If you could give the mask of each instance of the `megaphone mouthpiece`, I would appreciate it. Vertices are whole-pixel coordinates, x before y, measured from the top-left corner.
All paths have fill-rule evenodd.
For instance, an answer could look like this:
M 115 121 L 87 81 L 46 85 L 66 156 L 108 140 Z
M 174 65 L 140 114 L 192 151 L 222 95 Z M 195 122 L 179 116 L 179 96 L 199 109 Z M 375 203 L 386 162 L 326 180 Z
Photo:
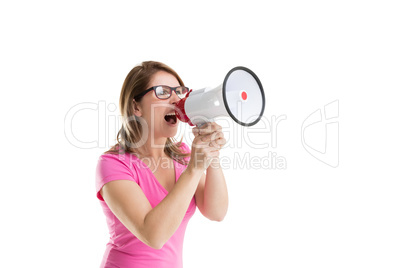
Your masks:
M 175 112 L 177 118 L 181 121 L 189 124 L 190 126 L 194 126 L 191 121 L 188 117 L 185 112 L 185 103 L 189 95 L 192 91 L 193 90 L 190 90 L 183 99 L 176 103 L 176 107 Z

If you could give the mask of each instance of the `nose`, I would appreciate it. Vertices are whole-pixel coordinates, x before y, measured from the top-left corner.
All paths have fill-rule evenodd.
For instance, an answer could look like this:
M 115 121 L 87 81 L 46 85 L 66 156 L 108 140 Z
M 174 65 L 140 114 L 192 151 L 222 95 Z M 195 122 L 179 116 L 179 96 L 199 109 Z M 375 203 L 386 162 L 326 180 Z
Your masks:
M 176 102 L 180 101 L 180 99 L 175 91 L 172 90 L 172 94 L 170 98 L 173 104 L 178 103 Z

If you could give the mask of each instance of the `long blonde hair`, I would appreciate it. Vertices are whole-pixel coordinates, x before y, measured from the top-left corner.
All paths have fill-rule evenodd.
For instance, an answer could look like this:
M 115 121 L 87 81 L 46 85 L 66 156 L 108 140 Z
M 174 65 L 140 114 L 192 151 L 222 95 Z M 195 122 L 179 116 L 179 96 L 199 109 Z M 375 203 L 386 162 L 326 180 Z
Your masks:
M 159 71 L 164 71 L 176 77 L 181 87 L 185 85 L 177 73 L 170 67 L 162 63 L 154 61 L 145 61 L 133 68 L 127 75 L 123 84 L 120 96 L 119 103 L 120 112 L 122 117 L 122 126 L 117 135 L 117 143 L 104 153 L 115 154 L 123 154 L 127 152 L 136 154 L 138 153 L 136 144 L 140 142 L 143 131 L 142 126 L 139 122 L 141 119 L 134 115 L 133 102 L 134 96 L 146 90 L 153 75 Z M 180 148 L 183 137 L 182 137 L 179 143 L 173 138 L 167 138 L 164 149 L 167 156 L 180 163 L 186 165 L 189 163 L 183 158 L 191 156 L 189 153 L 184 153 Z M 142 96 L 134 99 L 137 102 L 141 102 Z

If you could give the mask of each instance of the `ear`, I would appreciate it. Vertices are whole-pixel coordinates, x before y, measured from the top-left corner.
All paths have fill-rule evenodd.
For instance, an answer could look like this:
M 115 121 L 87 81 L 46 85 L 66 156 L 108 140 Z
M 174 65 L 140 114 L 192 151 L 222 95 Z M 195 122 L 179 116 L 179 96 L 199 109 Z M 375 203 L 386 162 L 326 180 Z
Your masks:
M 142 116 L 142 109 L 140 104 L 133 99 L 133 108 L 134 112 L 133 110 L 134 115 L 138 117 Z

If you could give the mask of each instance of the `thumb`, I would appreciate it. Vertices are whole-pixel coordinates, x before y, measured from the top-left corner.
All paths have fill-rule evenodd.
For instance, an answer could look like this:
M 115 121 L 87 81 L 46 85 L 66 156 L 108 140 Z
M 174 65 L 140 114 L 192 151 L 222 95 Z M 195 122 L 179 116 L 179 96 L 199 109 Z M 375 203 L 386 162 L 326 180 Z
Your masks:
M 199 135 L 199 128 L 198 127 L 194 127 L 192 130 L 192 134 L 193 133 L 195 137 Z

